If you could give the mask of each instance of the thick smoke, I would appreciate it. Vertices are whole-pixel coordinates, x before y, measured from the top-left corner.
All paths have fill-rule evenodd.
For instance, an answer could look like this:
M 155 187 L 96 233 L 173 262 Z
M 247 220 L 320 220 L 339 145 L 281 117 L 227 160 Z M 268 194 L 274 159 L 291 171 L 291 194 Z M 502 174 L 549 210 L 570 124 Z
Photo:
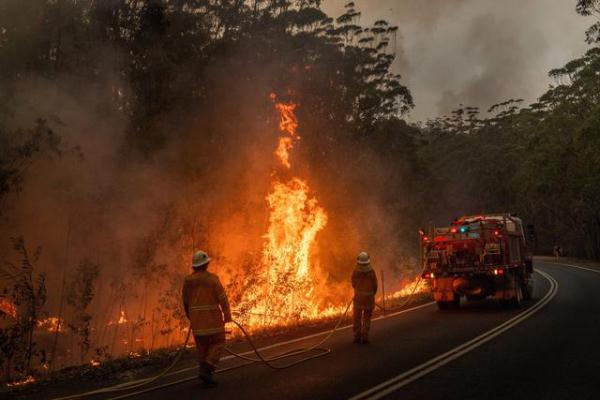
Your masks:
M 325 278 L 318 281 L 318 294 L 328 301 L 344 304 L 350 295 L 349 279 L 358 251 L 367 250 L 372 254 L 375 268 L 388 271 L 387 290 L 398 289 L 402 278 L 413 278 L 405 270 L 408 257 L 414 254 L 415 244 L 405 239 L 414 235 L 418 211 L 410 209 L 418 196 L 409 160 L 414 150 L 409 143 L 398 143 L 409 128 L 402 122 L 377 132 L 343 132 L 338 121 L 330 121 L 327 107 L 314 101 L 316 73 L 295 64 L 303 61 L 289 43 L 276 43 L 279 47 L 273 51 L 267 38 L 222 49 L 197 71 L 191 66 L 168 66 L 175 72 L 165 78 L 171 88 L 201 79 L 204 99 L 186 105 L 175 96 L 153 115 L 144 115 L 143 123 L 132 124 L 132 103 L 156 82 L 146 78 L 142 91 L 116 71 L 129 71 L 120 64 L 124 49 L 98 49 L 100 61 L 90 75 L 61 73 L 46 78 L 34 73 L 20 75 L 0 122 L 10 129 L 31 126 L 33 118 L 41 117 L 62 138 L 61 155 L 45 154 L 26 171 L 22 192 L 10 194 L 11 210 L 4 210 L 0 236 L 0 259 L 20 263 L 8 238 L 22 235 L 31 251 L 38 245 L 43 249 L 36 271 L 47 273 L 48 301 L 43 310 L 49 317 L 58 315 L 64 277 L 71 284 L 76 267 L 86 259 L 101 266 L 89 312 L 92 316 L 92 346 L 108 345 L 112 354 L 167 345 L 180 338 L 184 324 L 172 318 L 181 305 L 180 292 L 183 275 L 189 273 L 192 251 L 203 248 L 215 259 L 210 268 L 223 278 L 235 307 L 244 284 L 252 280 L 267 230 L 268 211 L 265 199 L 274 177 L 290 178 L 277 168 L 273 152 L 277 144 L 279 116 L 268 96 L 275 90 L 282 101 L 298 101 L 299 133 L 303 138 L 292 151 L 293 169 L 289 174 L 306 180 L 329 217 L 327 226 L 319 233 L 314 262 Z M 115 330 L 115 323 L 123 312 L 130 324 Z M 70 342 L 61 338 L 58 353 L 65 354 Z M 57 366 L 79 361 L 72 358 L 57 360 Z M 62 317 L 68 321 L 74 312 L 66 306 Z M 173 92 L 188 95 L 186 89 Z
M 501 100 L 522 98 L 529 102 L 534 100 L 545 91 L 551 82 L 545 72 L 585 52 L 584 33 L 590 22 L 575 13 L 575 2 L 560 0 L 503 1 L 485 0 L 438 1 L 432 0 L 373 0 L 365 1 L 357 0 L 355 5 L 362 13 L 362 22 L 367 24 L 378 19 L 385 19 L 399 27 L 398 55 L 395 67 L 403 75 L 415 98 L 416 107 L 410 118 L 416 120 L 447 114 L 462 104 L 480 107 L 483 111 Z M 323 8 L 337 15 L 342 11 L 346 0 L 326 0 Z

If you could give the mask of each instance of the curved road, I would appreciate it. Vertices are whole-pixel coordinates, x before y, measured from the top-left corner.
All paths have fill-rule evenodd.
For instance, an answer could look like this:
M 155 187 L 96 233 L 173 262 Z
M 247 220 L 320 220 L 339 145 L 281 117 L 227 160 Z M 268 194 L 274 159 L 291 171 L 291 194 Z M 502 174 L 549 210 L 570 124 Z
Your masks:
M 325 357 L 311 360 L 289 369 L 274 371 L 263 365 L 255 364 L 217 375 L 220 385 L 215 389 L 205 389 L 195 380 L 136 395 L 134 399 L 346 399 L 350 398 L 365 399 L 596 399 L 600 396 L 600 273 L 587 270 L 536 261 L 534 300 L 518 310 L 504 310 L 491 301 L 463 305 L 460 310 L 441 312 L 432 304 L 394 316 L 375 321 L 372 326 L 371 345 L 354 345 L 350 328 L 335 334 L 329 343 L 333 352 Z M 314 343 L 316 338 L 270 350 L 276 352 Z M 224 368 L 241 363 L 232 359 L 222 362 Z M 166 379 L 178 379 L 193 375 L 193 371 Z

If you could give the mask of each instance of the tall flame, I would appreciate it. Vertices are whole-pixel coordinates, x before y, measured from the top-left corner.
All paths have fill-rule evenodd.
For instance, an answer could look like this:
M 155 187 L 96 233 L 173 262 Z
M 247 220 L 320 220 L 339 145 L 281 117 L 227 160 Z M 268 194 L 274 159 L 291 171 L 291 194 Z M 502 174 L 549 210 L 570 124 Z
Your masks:
M 317 199 L 311 196 L 308 183 L 296 176 L 284 182 L 275 178 L 272 184 L 273 189 L 266 197 L 270 212 L 268 230 L 264 236 L 265 242 L 263 246 L 260 269 L 263 274 L 245 295 L 242 304 L 246 303 L 246 319 L 250 326 L 278 324 L 285 324 L 303 319 L 316 317 L 323 311 L 314 296 L 314 280 L 311 257 L 317 234 L 327 223 L 327 214 L 319 205 Z M 275 103 L 275 107 L 280 113 L 279 129 L 282 133 L 275 154 L 283 167 L 290 169 L 289 151 L 293 148 L 294 141 L 301 139 L 297 133 L 298 123 L 295 113 L 296 103 Z
M 280 119 L 279 128 L 285 135 L 280 137 L 275 154 L 284 166 L 289 169 L 291 165 L 289 161 L 289 152 L 293 147 L 293 141 L 300 139 L 296 131 L 298 126 L 298 122 L 294 112 L 297 104 L 292 103 L 286 104 L 280 103 L 276 103 L 275 106 L 280 113 Z M 270 98 L 274 99 L 274 95 Z

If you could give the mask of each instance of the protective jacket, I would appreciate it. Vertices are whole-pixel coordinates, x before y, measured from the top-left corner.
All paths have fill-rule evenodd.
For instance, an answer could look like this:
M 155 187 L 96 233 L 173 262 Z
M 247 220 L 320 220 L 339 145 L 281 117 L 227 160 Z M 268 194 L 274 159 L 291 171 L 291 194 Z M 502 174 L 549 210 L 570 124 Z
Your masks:
M 185 312 L 190 320 L 192 332 L 195 336 L 202 336 L 218 334 L 225 332 L 224 325 L 224 321 L 231 321 L 231 316 L 230 309 L 227 297 L 222 285 L 217 275 L 211 273 L 205 270 L 195 271 L 185 278 L 182 294 Z
M 365 310 L 370 310 L 374 309 L 375 303 L 375 297 L 378 287 L 377 279 L 375 273 L 372 268 L 367 269 L 363 266 L 357 267 L 352 274 L 352 285 L 354 289 L 354 298 L 353 305 L 354 309 Z

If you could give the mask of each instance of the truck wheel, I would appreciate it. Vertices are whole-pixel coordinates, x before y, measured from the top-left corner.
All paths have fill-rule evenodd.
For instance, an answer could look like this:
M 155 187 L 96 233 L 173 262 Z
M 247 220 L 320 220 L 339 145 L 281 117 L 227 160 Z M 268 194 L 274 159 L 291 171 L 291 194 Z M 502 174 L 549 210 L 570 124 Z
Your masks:
M 450 301 L 438 301 L 436 302 L 439 310 L 457 309 L 460 308 L 460 297 L 455 295 L 454 300 Z
M 455 296 L 454 300 L 450 302 L 451 308 L 456 309 L 460 308 L 460 297 L 455 295 Z
M 507 300 L 505 300 L 505 305 L 511 308 L 518 308 L 521 306 L 523 299 L 523 286 L 521 280 L 518 276 L 515 275 L 514 280 L 515 293 L 515 297 L 511 299 Z
M 517 308 L 521 307 L 521 302 L 522 304 L 524 296 L 523 294 L 524 290 L 521 281 L 518 276 L 513 277 L 514 281 L 516 296 L 511 299 L 504 299 L 500 300 L 500 305 L 504 308 Z

